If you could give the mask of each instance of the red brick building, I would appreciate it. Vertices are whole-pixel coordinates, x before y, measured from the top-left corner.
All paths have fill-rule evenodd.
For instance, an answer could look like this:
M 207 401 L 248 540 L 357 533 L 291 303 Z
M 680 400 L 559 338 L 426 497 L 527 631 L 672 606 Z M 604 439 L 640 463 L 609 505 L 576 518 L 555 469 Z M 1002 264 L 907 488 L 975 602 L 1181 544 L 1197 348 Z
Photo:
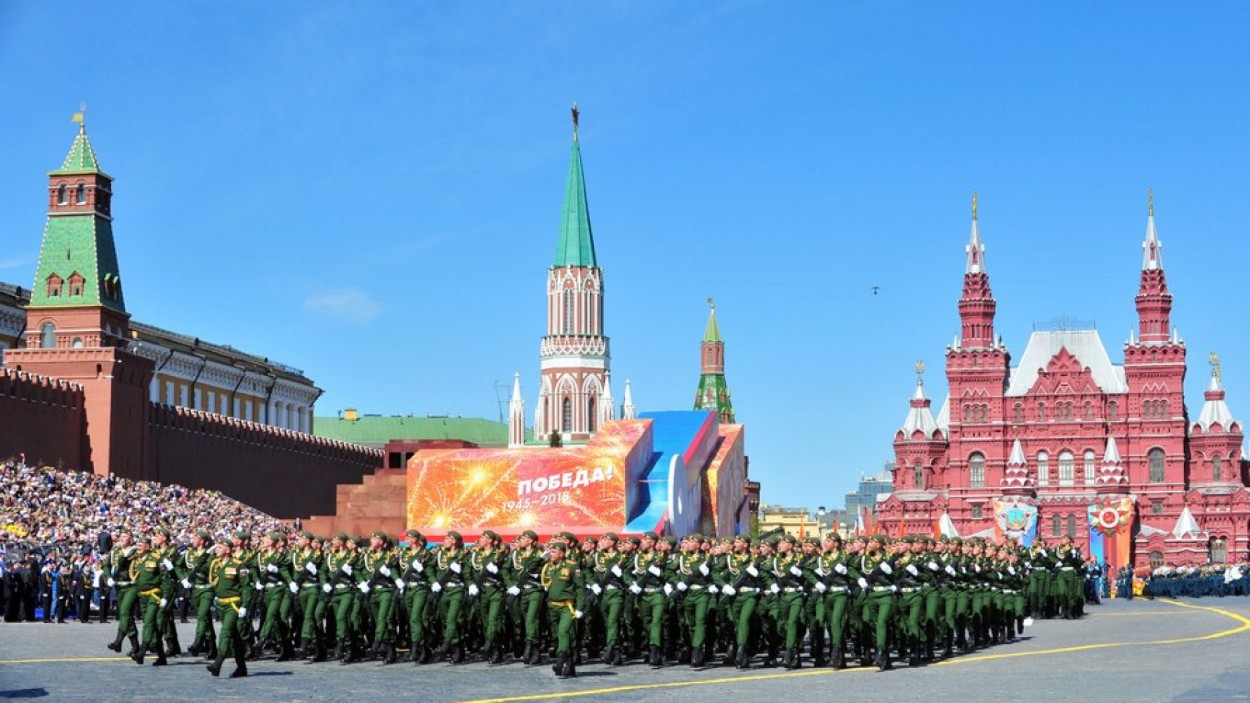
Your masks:
M 993 328 L 996 309 L 977 220 L 974 195 L 972 225 L 959 309 L 961 333 L 945 351 L 949 395 L 935 418 L 920 375 L 905 423 L 895 434 L 894 494 L 879 506 L 881 525 L 887 530 L 927 531 L 947 512 L 960 535 L 995 533 L 995 501 L 1014 502 L 1036 512 L 1036 534 L 1049 539 L 1071 534 L 1083 546 L 1090 544 L 1091 506 L 1131 498 L 1132 557 L 1136 563 L 1190 563 L 1244 558 L 1250 548 L 1250 503 L 1241 425 L 1233 418 L 1220 385 L 1218 358 L 1199 416 L 1193 421 L 1185 405 L 1186 346 L 1171 323 L 1172 296 L 1167 285 L 1151 201 L 1136 295 L 1137 327 L 1123 347 L 1123 363 L 1113 363 L 1097 331 L 1074 323 L 1035 329 L 1017 363 Z

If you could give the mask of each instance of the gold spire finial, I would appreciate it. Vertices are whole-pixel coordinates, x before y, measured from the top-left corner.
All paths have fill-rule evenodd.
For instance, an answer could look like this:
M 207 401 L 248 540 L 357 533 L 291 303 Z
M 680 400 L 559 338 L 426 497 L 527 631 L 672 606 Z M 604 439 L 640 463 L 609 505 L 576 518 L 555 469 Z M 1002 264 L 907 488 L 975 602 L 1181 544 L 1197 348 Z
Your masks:
M 976 221 L 978 214 L 978 196 L 975 190 L 972 193 L 971 203 L 972 219 Z
M 925 364 L 922 359 L 915 362 L 915 371 L 918 377 L 923 375 L 925 371 Z
M 1153 189 L 1148 187 L 1148 214 L 1150 217 L 1154 217 L 1153 196 Z
M 1209 363 L 1212 368 L 1212 375 L 1216 380 L 1217 382 L 1221 381 L 1221 371 L 1220 358 L 1218 354 L 1212 351 L 1209 356 Z
M 573 137 L 576 141 L 578 137 L 579 115 L 580 114 L 577 102 L 574 100 L 571 110 L 573 129 Z
M 714 313 L 716 306 L 713 297 L 709 297 L 705 300 L 710 307 L 712 313 Z
M 80 110 L 73 114 L 71 120 L 80 125 L 80 132 L 85 131 L 85 119 L 86 105 L 83 101 L 80 106 Z

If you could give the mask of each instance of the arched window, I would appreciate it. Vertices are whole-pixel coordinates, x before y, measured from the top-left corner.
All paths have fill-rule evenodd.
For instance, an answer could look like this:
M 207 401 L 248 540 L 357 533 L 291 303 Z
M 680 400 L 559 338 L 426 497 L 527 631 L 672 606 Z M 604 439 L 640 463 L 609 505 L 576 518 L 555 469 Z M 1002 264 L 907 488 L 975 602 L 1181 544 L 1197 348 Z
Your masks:
M 1117 416 L 1118 406 L 1116 402 L 1113 401 L 1108 403 L 1107 408 L 1107 419 L 1113 421 L 1118 420 Z
M 1013 408 L 1014 412 L 1014 421 L 1018 423 L 1023 422 L 1023 409 L 1022 404 L 1016 403 Z
M 1072 453 L 1065 450 L 1060 453 L 1059 458 L 1058 478 L 1060 486 L 1070 486 L 1074 485 L 1074 457 Z
M 47 290 L 47 295 L 50 297 L 59 297 L 61 293 L 63 281 L 57 274 L 54 273 L 49 275 L 46 280 Z
M 56 348 L 56 328 L 54 323 L 50 322 L 45 322 L 41 328 L 41 334 L 40 347 L 47 349 Z
M 1067 536 L 1075 538 L 1076 534 L 1076 516 L 1070 513 L 1067 517 Z
M 1222 481 L 1222 462 L 1220 456 L 1216 455 L 1212 459 L 1213 481 Z
M 1159 418 L 1165 418 L 1169 417 L 1168 400 L 1163 400 L 1159 401 L 1158 414 Z
M 572 433 L 572 419 L 573 419 L 571 398 L 565 397 L 562 402 L 562 421 L 561 426 L 564 433 Z
M 570 334 L 573 332 L 574 312 L 574 301 L 572 291 L 566 288 L 563 295 L 564 308 L 563 321 L 563 329 L 565 334 Z
M 1061 517 L 1058 515 L 1054 515 L 1052 518 L 1052 537 L 1061 537 Z
M 74 337 L 71 343 L 71 347 L 75 349 L 80 349 L 85 346 L 83 338 L 79 337 Z
M 1090 450 L 1086 450 L 1083 457 L 1084 461 L 1084 481 L 1086 486 L 1094 485 L 1096 472 L 1096 455 L 1094 451 Z
M 914 468 L 913 483 L 913 488 L 919 490 L 924 489 L 924 470 L 923 465 L 917 463 Z
M 1149 481 L 1153 483 L 1164 482 L 1165 455 L 1163 449 L 1155 448 L 1148 451 Z
M 583 332 L 586 334 L 591 334 L 593 330 L 592 311 L 592 307 L 593 293 L 590 291 L 586 291 L 583 296 L 583 319 L 584 317 Z
M 1213 538 L 1210 543 L 1209 548 L 1209 561 L 1213 564 L 1224 564 L 1227 560 L 1227 545 L 1226 540 L 1219 538 Z
M 1038 487 L 1049 486 L 1049 457 L 1047 452 L 1043 450 L 1038 452 L 1037 458 L 1038 476 Z
M 1088 420 L 1093 418 L 1093 408 L 1092 403 L 1087 401 L 1084 405 L 1084 419 Z
M 76 189 L 76 203 L 80 205 L 87 203 L 86 194 L 86 190 L 84 185 L 79 184 Z
M 970 477 L 970 487 L 975 488 L 980 488 L 984 487 L 985 479 L 985 461 L 984 456 L 978 452 L 972 454 L 969 459 Z
M 1046 422 L 1046 408 L 1044 403 L 1039 403 L 1037 407 L 1038 421 L 1041 422 Z
M 66 205 L 68 202 L 67 189 L 65 184 L 61 184 L 57 190 L 57 203 L 60 205 Z
M 1149 564 L 1152 570 L 1158 569 L 1164 566 L 1165 564 L 1164 554 L 1158 550 L 1149 552 Z
M 587 427 L 589 432 L 595 432 L 597 428 L 596 407 L 596 399 L 592 396 L 588 401 L 588 406 Z

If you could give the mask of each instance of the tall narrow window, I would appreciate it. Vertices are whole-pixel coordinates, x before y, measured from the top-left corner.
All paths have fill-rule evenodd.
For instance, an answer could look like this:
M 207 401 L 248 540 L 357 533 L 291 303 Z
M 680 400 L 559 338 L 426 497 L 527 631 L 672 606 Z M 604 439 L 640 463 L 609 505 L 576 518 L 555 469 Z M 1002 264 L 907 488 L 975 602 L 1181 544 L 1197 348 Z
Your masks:
M 1023 422 L 1023 408 L 1021 404 L 1018 403 L 1014 405 L 1014 421 L 1018 423 Z
M 1049 457 L 1047 451 L 1040 451 L 1037 456 L 1038 478 L 1037 482 L 1039 487 L 1044 487 L 1049 485 Z
M 1162 449 L 1158 448 L 1153 448 L 1148 453 L 1149 477 L 1149 481 L 1153 483 L 1158 483 L 1163 482 L 1164 478 L 1165 460 L 1165 455 Z
M 596 407 L 596 400 L 594 396 L 588 399 L 587 426 L 589 432 L 595 432 L 597 428 Z
M 1217 455 L 1212 458 L 1213 481 L 1222 481 L 1222 466 L 1221 457 Z
M 65 184 L 61 184 L 58 188 L 57 193 L 57 203 L 60 205 L 64 205 L 68 204 L 68 200 L 67 189 Z
M 1046 409 L 1045 404 L 1039 403 L 1037 408 L 1038 420 L 1040 422 L 1046 422 Z
M 56 326 L 51 322 L 45 322 L 41 328 L 41 332 L 40 347 L 46 349 L 55 348 L 56 344 Z
M 1052 537 L 1061 537 L 1061 517 L 1058 515 L 1054 515 L 1052 518 Z
M 1094 485 L 1096 472 L 1096 456 L 1094 451 L 1087 449 L 1084 453 L 1084 481 L 1086 486 Z
M 919 463 L 914 466 L 913 487 L 915 489 L 920 490 L 924 488 L 924 467 Z
M 1222 564 L 1226 562 L 1227 558 L 1227 545 L 1225 540 L 1221 538 L 1214 538 L 1210 544 L 1210 563 L 1215 564 Z
M 1118 419 L 1117 416 L 1118 406 L 1115 401 L 1108 403 L 1107 408 L 1107 420 L 1114 421 Z
M 970 487 L 975 488 L 980 488 L 984 487 L 985 479 L 985 460 L 983 455 L 979 452 L 971 455 L 969 459 L 970 475 Z
M 86 190 L 84 185 L 81 184 L 76 187 L 76 203 L 80 205 L 87 203 L 86 194 Z
M 563 295 L 564 303 L 563 325 L 564 333 L 569 334 L 573 333 L 574 311 L 574 301 L 572 291 L 566 288 Z
M 573 416 L 571 398 L 565 397 L 562 404 L 562 431 L 566 433 L 572 433 L 572 422 Z
M 1075 538 L 1076 534 L 1076 520 L 1075 515 L 1069 514 L 1067 517 L 1067 535 L 1070 537 Z
M 592 300 L 593 294 L 590 290 L 583 294 L 583 333 L 588 334 L 593 334 L 592 309 Z
M 1059 486 L 1074 486 L 1074 457 L 1072 453 L 1065 450 L 1059 454 Z

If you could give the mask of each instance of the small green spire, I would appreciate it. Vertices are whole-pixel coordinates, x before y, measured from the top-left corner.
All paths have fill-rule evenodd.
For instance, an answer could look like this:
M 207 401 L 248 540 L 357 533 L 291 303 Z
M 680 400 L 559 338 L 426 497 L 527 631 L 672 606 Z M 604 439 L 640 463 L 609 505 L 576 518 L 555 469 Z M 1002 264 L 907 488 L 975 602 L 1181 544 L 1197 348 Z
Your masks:
M 554 266 L 559 267 L 569 266 L 584 267 L 597 267 L 579 143 L 577 134 L 578 114 L 576 103 L 573 107 L 574 132 L 561 225 L 560 236 Z
M 63 163 L 59 169 L 49 172 L 55 174 L 101 173 L 94 151 L 88 139 L 85 127 L 85 122 L 80 119 L 75 119 L 79 124 L 79 131 Z
M 709 297 L 707 301 L 710 307 L 710 313 L 704 336 L 702 342 L 722 342 L 720 335 L 716 318 L 716 311 L 714 299 Z

